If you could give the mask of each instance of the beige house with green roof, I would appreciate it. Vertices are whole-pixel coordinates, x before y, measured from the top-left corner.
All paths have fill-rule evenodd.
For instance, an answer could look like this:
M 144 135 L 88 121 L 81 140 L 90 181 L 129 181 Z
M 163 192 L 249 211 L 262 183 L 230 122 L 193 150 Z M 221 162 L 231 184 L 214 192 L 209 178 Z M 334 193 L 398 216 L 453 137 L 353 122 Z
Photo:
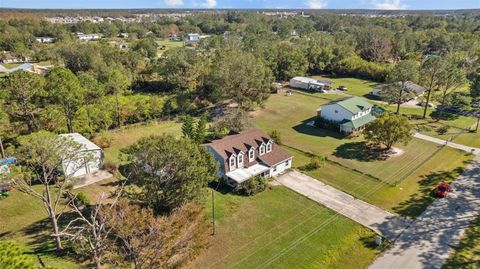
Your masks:
M 363 130 L 366 124 L 370 123 L 371 121 L 375 120 L 375 116 L 371 115 L 373 106 L 366 99 L 359 97 L 350 97 L 348 98 L 339 99 L 323 105 L 317 110 L 317 115 L 326 121 L 337 123 L 339 126 L 339 131 L 343 133 L 352 133 Z

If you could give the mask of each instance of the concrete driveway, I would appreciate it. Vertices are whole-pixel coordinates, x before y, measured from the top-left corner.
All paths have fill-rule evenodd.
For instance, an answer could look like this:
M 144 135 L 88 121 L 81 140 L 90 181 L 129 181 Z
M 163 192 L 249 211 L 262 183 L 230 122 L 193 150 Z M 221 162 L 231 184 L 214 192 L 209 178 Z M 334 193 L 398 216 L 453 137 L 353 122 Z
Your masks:
M 469 165 L 460 178 L 453 183 L 453 191 L 445 199 L 438 199 L 431 204 L 414 223 L 403 232 L 393 245 L 383 256 L 379 258 L 371 265 L 370 269 L 382 269 L 386 268 L 393 269 L 401 268 L 418 269 L 441 268 L 452 251 L 452 246 L 457 246 L 462 236 L 472 220 L 480 214 L 480 156 L 478 156 L 471 165 Z
M 407 227 L 409 220 L 403 218 L 388 212 L 373 205 L 367 203 L 341 191 L 297 171 L 291 171 L 276 178 L 283 185 L 343 215 L 369 228 L 388 239 L 393 240 L 398 237 L 401 232 Z

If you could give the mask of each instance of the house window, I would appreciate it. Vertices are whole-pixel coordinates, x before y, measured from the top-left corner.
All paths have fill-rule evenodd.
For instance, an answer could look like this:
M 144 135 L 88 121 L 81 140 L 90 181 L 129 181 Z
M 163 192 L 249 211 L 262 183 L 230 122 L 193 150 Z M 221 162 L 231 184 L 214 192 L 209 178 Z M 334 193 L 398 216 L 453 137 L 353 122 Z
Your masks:
M 233 171 L 235 168 L 235 158 L 236 157 L 232 156 L 229 161 L 230 171 Z
M 238 156 L 238 162 L 237 160 L 238 167 L 242 167 L 244 162 L 243 159 L 244 161 L 243 155 L 241 152 Z
M 269 143 L 267 145 L 267 152 L 271 152 L 272 148 L 272 143 L 270 140 Z
M 285 163 L 286 166 L 289 166 L 290 164 L 290 160 L 287 160 Z
M 254 159 L 254 154 L 255 152 L 254 148 L 251 148 L 249 151 L 249 162 L 252 162 Z
M 265 154 L 265 146 L 262 144 L 259 149 L 259 154 L 260 156 L 264 154 Z
M 273 171 L 273 172 L 277 172 L 277 166 L 274 166 Z

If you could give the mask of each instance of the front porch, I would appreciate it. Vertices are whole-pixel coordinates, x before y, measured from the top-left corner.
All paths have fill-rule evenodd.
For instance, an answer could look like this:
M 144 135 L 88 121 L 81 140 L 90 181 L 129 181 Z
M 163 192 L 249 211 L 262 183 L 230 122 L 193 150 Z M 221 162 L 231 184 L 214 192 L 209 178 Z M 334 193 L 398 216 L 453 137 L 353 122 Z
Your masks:
M 234 185 L 240 184 L 253 177 L 258 176 L 269 177 L 270 175 L 270 167 L 263 164 L 258 163 L 254 165 L 247 168 L 243 167 L 244 168 L 238 168 L 233 171 L 226 173 L 227 181 L 228 184 L 233 186 Z

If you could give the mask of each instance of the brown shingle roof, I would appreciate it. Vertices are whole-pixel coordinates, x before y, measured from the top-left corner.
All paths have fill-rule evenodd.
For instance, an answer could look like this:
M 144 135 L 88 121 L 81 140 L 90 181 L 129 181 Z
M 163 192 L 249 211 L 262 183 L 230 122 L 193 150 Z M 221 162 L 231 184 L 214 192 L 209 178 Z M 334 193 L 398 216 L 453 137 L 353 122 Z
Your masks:
M 269 136 L 259 129 L 250 129 L 236 134 L 230 135 L 222 139 L 215 140 L 208 144 L 207 145 L 217 152 L 225 161 L 225 167 L 229 166 L 227 159 L 234 153 L 237 155 L 241 151 L 244 155 L 244 163 L 246 167 L 253 165 L 260 161 L 270 166 L 274 165 L 290 158 L 291 156 L 287 151 L 276 144 L 273 141 Z M 268 141 L 272 141 L 272 148 L 271 152 L 266 152 L 261 156 L 259 156 L 259 148 L 263 141 L 266 145 Z M 249 163 L 248 151 L 251 147 L 255 147 L 255 160 Z

